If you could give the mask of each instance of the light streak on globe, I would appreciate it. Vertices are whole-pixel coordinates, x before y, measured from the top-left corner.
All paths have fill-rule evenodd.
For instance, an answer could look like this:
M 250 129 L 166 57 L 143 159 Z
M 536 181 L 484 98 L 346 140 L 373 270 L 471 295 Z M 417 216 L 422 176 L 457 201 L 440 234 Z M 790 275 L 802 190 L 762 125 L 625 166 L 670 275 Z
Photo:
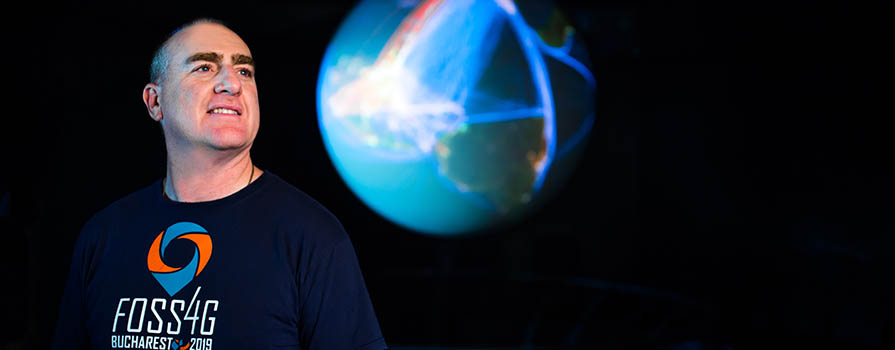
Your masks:
M 483 231 L 515 221 L 546 203 L 573 171 L 594 122 L 594 81 L 585 47 L 562 12 L 546 1 L 477 0 L 405 1 L 366 0 L 359 3 L 343 22 L 326 51 L 320 70 L 317 95 L 319 126 L 331 160 L 347 185 L 365 204 L 385 218 L 408 229 L 431 235 L 457 235 Z

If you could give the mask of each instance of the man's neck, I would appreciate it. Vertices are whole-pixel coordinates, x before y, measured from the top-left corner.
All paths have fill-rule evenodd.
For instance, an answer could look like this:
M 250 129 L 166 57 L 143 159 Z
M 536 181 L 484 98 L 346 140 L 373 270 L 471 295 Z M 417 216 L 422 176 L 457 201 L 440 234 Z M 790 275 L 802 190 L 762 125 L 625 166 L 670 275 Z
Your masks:
M 169 152 L 168 156 L 166 176 L 164 183 L 164 193 L 169 199 L 180 202 L 201 202 L 210 201 L 226 197 L 239 191 L 263 173 L 260 169 L 255 168 L 251 160 L 248 148 L 231 153 L 223 152 L 216 152 L 211 156 L 201 151 L 173 153 Z

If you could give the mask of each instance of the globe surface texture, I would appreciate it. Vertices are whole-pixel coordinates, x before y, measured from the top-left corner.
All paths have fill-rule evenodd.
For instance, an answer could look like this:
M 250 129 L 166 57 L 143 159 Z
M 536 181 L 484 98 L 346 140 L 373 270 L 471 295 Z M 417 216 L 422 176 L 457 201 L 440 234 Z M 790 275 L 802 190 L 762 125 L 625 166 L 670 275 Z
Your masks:
M 328 154 L 344 182 L 365 204 L 390 221 L 417 232 L 436 235 L 457 235 L 484 231 L 514 221 L 542 205 L 562 186 L 574 168 L 593 125 L 595 84 L 585 47 L 563 13 L 546 1 L 476 0 L 405 1 L 362 0 L 342 22 L 326 51 L 319 73 L 317 92 L 318 123 Z

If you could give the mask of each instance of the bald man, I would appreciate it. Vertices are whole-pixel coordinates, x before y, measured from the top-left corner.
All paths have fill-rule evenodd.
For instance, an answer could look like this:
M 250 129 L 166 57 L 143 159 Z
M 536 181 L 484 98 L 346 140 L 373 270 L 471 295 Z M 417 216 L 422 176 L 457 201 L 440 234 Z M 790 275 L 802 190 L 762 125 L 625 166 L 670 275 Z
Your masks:
M 380 349 L 386 348 L 351 242 L 338 220 L 319 203 L 273 174 L 254 166 L 249 152 L 261 123 L 253 55 L 239 36 L 218 21 L 198 20 L 180 28 L 165 41 L 153 59 L 150 80 L 141 94 L 149 115 L 162 126 L 167 154 L 166 177 L 104 208 L 86 223 L 76 243 L 52 348 L 57 349 Z

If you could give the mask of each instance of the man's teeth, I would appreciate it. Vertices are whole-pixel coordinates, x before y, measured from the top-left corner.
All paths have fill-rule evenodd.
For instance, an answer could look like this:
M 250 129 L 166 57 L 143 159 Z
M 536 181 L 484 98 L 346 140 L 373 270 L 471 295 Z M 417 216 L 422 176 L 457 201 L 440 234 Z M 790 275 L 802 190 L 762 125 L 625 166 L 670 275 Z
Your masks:
M 212 110 L 212 113 L 221 114 L 232 114 L 236 115 L 239 114 L 235 111 L 230 109 L 222 108 L 217 108 Z

